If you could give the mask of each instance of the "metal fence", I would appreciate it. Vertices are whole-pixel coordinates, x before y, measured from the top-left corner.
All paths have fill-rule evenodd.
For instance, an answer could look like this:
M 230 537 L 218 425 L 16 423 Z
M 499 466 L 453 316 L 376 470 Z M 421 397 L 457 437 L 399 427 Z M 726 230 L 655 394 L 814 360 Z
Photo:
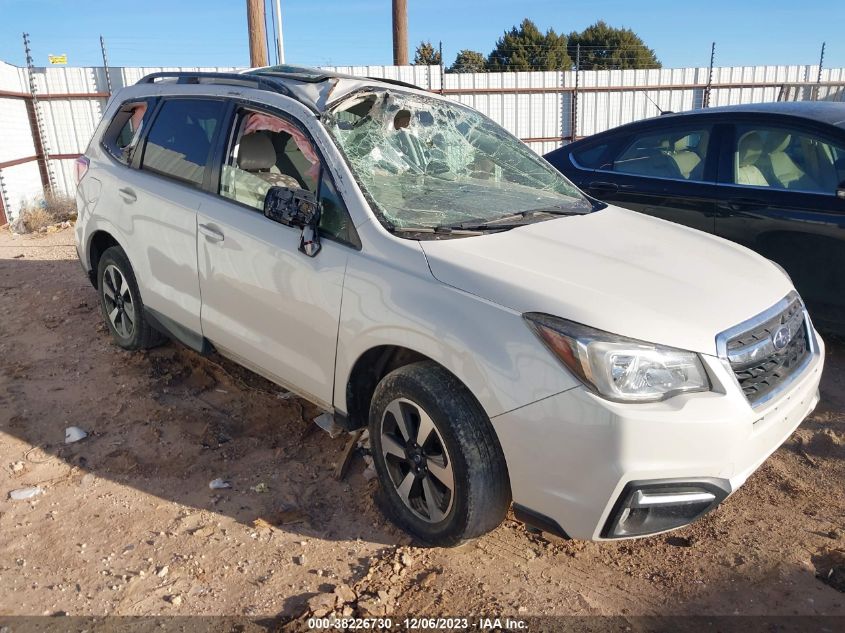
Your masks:
M 545 153 L 567 142 L 629 122 L 657 115 L 660 110 L 682 111 L 711 106 L 785 100 L 845 100 L 845 69 L 821 69 L 815 65 L 741 67 L 506 73 L 445 73 L 441 66 L 359 66 L 331 68 L 354 75 L 400 79 L 474 107 L 505 127 L 539 153 Z M 175 68 L 108 67 L 20 68 L 0 62 L 0 225 L 4 209 L 9 220 L 27 203 L 52 189 L 59 194 L 74 191 L 74 159 L 83 152 L 101 116 L 111 91 L 134 83 L 146 74 L 163 70 L 198 70 L 231 71 L 235 68 Z

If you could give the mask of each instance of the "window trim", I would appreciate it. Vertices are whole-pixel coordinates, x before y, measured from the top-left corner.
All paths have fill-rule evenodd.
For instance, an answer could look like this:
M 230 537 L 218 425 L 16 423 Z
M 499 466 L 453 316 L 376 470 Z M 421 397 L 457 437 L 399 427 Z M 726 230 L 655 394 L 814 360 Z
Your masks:
M 241 111 L 246 110 L 283 119 L 297 126 L 306 136 L 314 148 L 320 161 L 320 172 L 317 183 L 318 202 L 322 201 L 320 194 L 324 177 L 327 173 L 332 187 L 341 201 L 349 222 L 351 241 L 344 240 L 322 229 L 319 232 L 320 238 L 360 251 L 362 250 L 362 244 L 356 227 L 353 222 L 346 201 L 337 188 L 336 181 L 320 148 L 310 130 L 295 116 L 279 107 L 242 99 L 232 99 L 226 121 L 227 133 L 218 135 L 218 141 L 214 147 L 213 172 L 207 187 L 203 187 L 206 193 L 215 196 L 219 199 L 264 216 L 261 210 L 221 194 L 220 187 L 222 176 L 222 168 L 225 163 L 228 151 L 232 143 Z M 276 226 L 285 226 L 266 218 L 264 219 Z
M 209 175 L 214 165 L 214 153 L 220 133 L 228 118 L 231 108 L 227 99 L 218 97 L 202 95 L 166 95 L 159 99 L 149 125 L 142 132 L 142 137 L 139 141 L 140 152 L 136 150 L 133 154 L 132 167 L 138 171 L 195 189 L 204 190 L 209 179 Z M 172 101 L 211 101 L 218 102 L 224 105 L 221 112 L 220 123 L 215 130 L 210 142 L 203 175 L 203 181 L 199 183 L 154 169 L 143 167 L 143 162 L 146 152 L 149 133 L 153 128 L 165 104 Z

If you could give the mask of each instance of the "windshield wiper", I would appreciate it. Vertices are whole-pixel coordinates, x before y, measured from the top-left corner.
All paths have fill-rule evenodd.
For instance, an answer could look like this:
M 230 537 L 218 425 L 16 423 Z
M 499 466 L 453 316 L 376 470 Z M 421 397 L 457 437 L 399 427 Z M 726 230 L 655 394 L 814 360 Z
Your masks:
M 563 216 L 584 215 L 590 211 L 578 211 L 557 206 L 551 206 L 542 208 L 532 209 L 497 218 L 490 220 L 481 220 L 477 219 L 447 226 L 454 229 L 479 230 L 489 230 L 500 229 L 505 230 L 527 225 L 531 223 L 527 221 L 523 222 L 513 222 L 513 220 L 520 219 L 525 220 L 536 215 L 543 214 L 557 216 Z
M 481 230 L 469 227 L 455 227 L 443 225 L 437 225 L 435 226 L 404 226 L 398 227 L 394 226 L 390 230 L 395 233 L 416 233 L 433 234 L 456 235 L 477 235 L 481 233 Z

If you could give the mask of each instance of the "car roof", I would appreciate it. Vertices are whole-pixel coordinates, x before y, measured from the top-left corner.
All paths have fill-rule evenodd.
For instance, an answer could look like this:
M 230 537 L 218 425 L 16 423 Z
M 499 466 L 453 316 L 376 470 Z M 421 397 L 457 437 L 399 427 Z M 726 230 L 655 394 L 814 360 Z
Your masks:
M 845 128 L 845 103 L 822 101 L 801 101 L 797 102 L 776 102 L 723 106 L 707 108 L 680 113 L 666 114 L 661 118 L 673 118 L 696 114 L 716 115 L 721 114 L 771 114 L 797 117 Z
M 331 103 L 353 92 L 366 88 L 388 88 L 398 86 L 409 91 L 420 92 L 433 97 L 437 96 L 415 85 L 394 79 L 356 76 L 316 68 L 286 65 L 277 65 L 230 73 L 191 71 L 170 72 L 166 71 L 153 73 L 142 78 L 136 85 L 177 83 L 188 84 L 249 85 L 254 88 L 281 93 L 298 101 L 316 113 L 324 112 Z

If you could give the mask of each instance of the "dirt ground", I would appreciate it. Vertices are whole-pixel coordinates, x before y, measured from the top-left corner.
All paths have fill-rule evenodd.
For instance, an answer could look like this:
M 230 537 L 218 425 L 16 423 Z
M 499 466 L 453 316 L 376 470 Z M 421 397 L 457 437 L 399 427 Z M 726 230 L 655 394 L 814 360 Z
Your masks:
M 702 521 L 671 534 L 634 541 L 595 543 L 544 538 L 510 519 L 491 534 L 456 549 L 420 548 L 383 518 L 376 500 L 377 482 L 365 480 L 363 460 L 357 456 L 344 482 L 333 477 L 347 439 L 333 438 L 310 422 L 320 411 L 219 357 L 204 358 L 174 343 L 147 352 L 125 353 L 112 345 L 99 313 L 96 295 L 77 262 L 70 229 L 36 237 L 0 235 L 0 615 L 73 615 L 226 614 L 292 619 L 309 612 L 408 615 L 651 615 L 670 614 L 845 615 L 845 593 L 820 579 L 845 556 L 845 343 L 830 340 L 819 408 L 736 494 Z M 45 491 L 31 500 L 9 500 L 10 490 L 37 485 Z M 65 428 L 78 425 L 91 435 L 78 443 L 64 444 Z M 231 489 L 211 490 L 208 483 L 219 477 L 231 482 Z

